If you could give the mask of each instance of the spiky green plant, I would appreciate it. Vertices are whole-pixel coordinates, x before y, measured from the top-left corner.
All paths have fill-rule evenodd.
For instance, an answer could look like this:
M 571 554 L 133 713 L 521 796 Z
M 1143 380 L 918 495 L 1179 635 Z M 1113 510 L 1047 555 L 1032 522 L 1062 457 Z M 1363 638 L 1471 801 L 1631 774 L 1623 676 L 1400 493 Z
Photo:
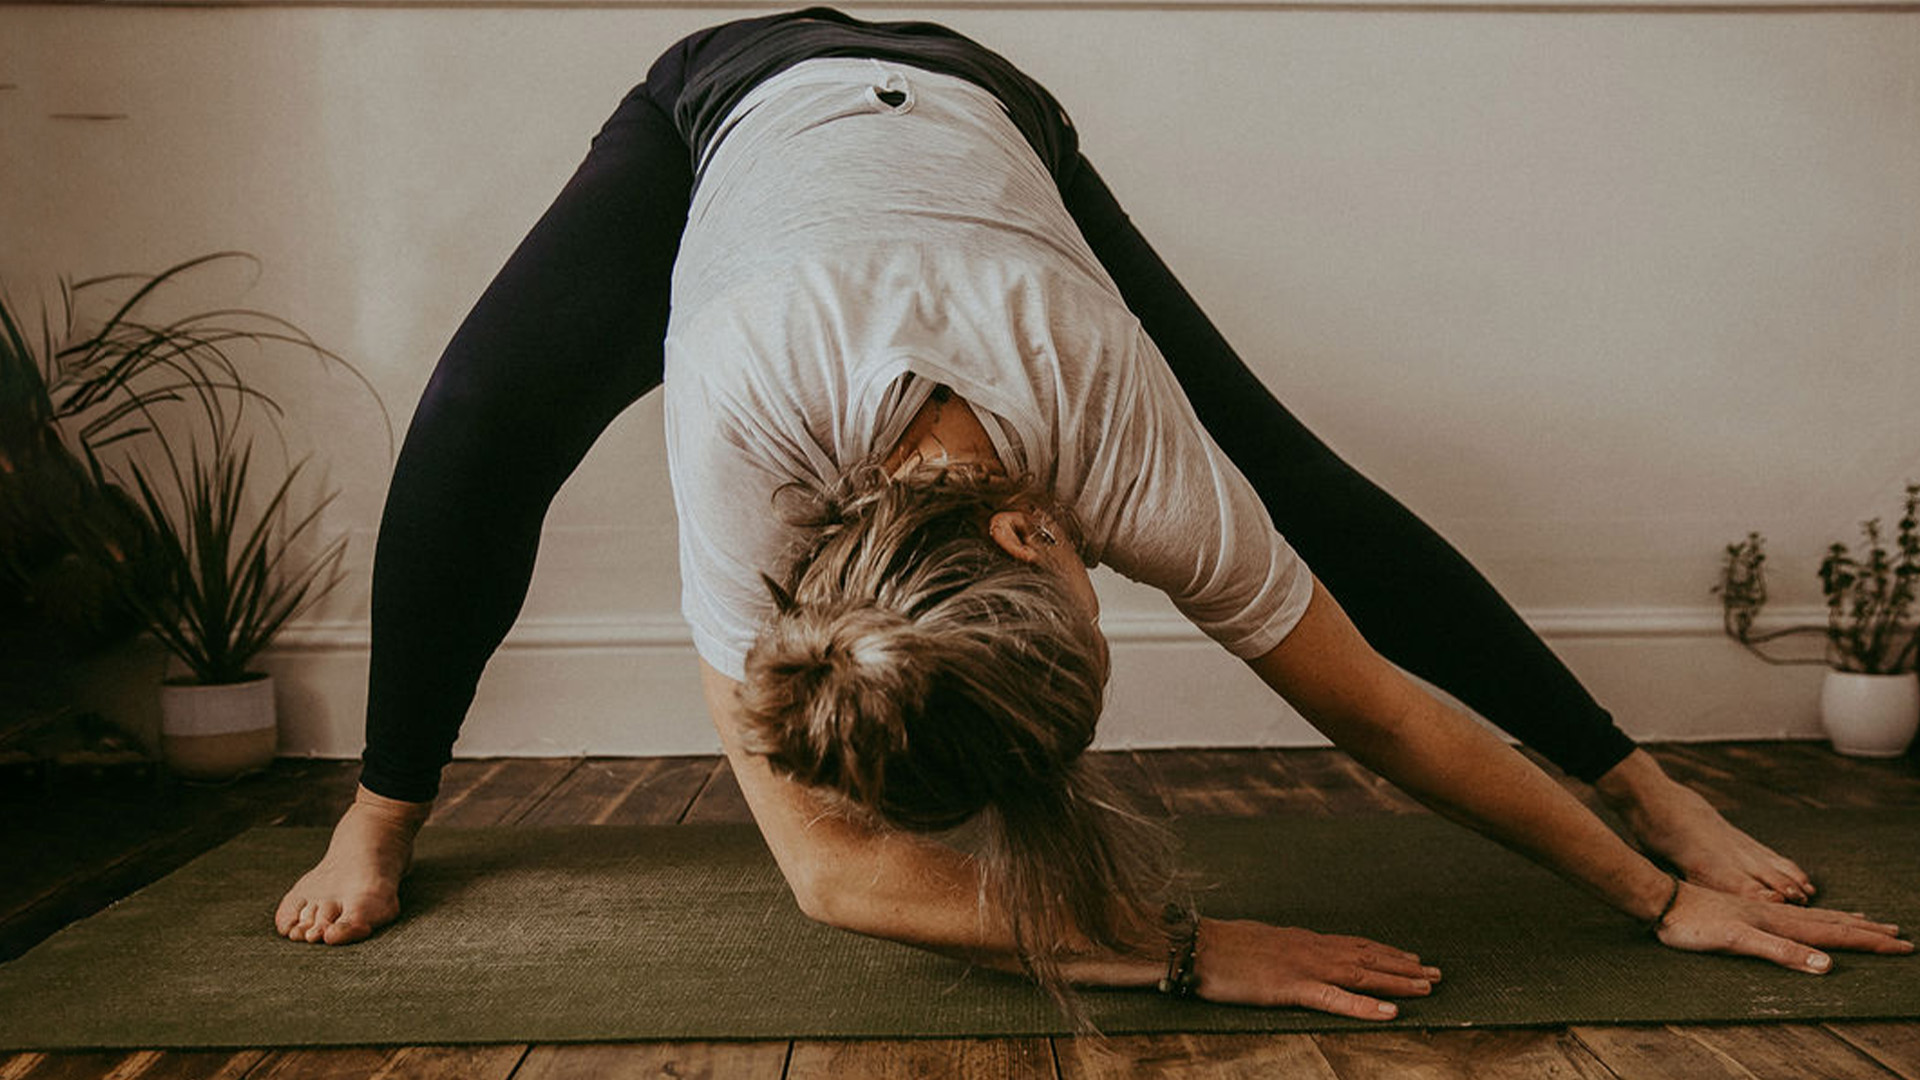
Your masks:
M 1879 518 L 1861 523 L 1865 551 L 1857 557 L 1845 543 L 1832 543 L 1818 571 L 1829 613 L 1823 626 L 1791 626 L 1760 633 L 1753 626 L 1767 598 L 1764 540 L 1757 532 L 1727 547 L 1719 585 L 1726 634 L 1771 664 L 1821 663 L 1843 671 L 1873 674 L 1902 674 L 1920 667 L 1920 626 L 1913 617 L 1916 595 L 1920 590 L 1920 484 L 1907 484 L 1904 502 L 1891 551 Z M 1771 655 L 1760 646 L 1788 636 L 1819 634 L 1826 639 L 1826 655 L 1821 658 L 1790 658 Z
M 151 469 L 136 462 L 127 467 L 153 531 L 149 553 L 161 587 L 136 594 L 134 602 L 148 629 L 192 671 L 192 681 L 207 684 L 236 683 L 256 677 L 251 665 L 287 622 L 305 611 L 341 581 L 346 537 L 337 537 L 308 558 L 295 553 L 334 496 L 328 493 L 303 515 L 292 510 L 291 492 L 305 463 L 295 463 L 278 478 L 261 508 L 249 513 L 247 497 L 254 465 L 252 448 L 220 435 L 210 449 L 175 455 L 167 445 L 160 466 Z

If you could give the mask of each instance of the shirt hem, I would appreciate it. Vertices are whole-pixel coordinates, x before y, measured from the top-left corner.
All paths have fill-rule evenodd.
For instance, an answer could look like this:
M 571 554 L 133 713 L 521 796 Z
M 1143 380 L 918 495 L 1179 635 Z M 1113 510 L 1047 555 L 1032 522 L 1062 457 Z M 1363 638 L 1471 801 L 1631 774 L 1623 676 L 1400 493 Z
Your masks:
M 1298 574 L 1279 610 L 1256 631 L 1220 643 L 1229 653 L 1243 660 L 1255 660 L 1277 648 L 1293 631 L 1304 617 L 1311 602 L 1314 583 L 1313 574 L 1303 572 Z

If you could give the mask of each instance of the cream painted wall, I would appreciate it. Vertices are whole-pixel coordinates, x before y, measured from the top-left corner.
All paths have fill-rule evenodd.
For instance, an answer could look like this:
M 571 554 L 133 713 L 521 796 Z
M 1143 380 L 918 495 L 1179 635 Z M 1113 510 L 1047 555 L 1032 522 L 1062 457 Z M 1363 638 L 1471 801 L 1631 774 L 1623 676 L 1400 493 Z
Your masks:
M 1780 604 L 1817 604 L 1811 573 L 1821 547 L 1867 514 L 1891 512 L 1903 477 L 1920 477 L 1920 23 L 1915 14 L 1116 9 L 863 9 L 867 17 L 933 16 L 993 44 L 1049 84 L 1074 114 L 1087 150 L 1134 217 L 1263 377 L 1307 422 L 1466 549 L 1639 735 L 1812 734 L 1812 673 L 1766 669 L 1716 638 L 1710 585 L 1720 545 L 1754 527 L 1769 533 Z M 692 6 L 622 9 L 0 7 L 0 268 L 16 300 L 59 274 L 145 269 L 216 248 L 259 254 L 259 281 L 208 278 L 208 302 L 239 300 L 285 314 L 370 375 L 402 428 L 440 346 L 499 264 L 564 181 L 601 119 L 664 45 L 719 16 Z M 486 678 L 463 752 L 670 752 L 708 748 L 678 602 L 657 406 L 645 402 L 618 423 L 555 505 L 525 622 Z M 276 656 L 287 686 L 289 752 L 355 753 L 365 659 L 365 577 L 389 462 L 378 417 L 346 381 L 304 373 L 280 383 L 300 404 L 301 434 L 345 491 L 325 524 L 353 534 L 354 578 Z M 1121 665 L 1109 743 L 1275 742 L 1312 737 L 1151 596 L 1104 581 Z

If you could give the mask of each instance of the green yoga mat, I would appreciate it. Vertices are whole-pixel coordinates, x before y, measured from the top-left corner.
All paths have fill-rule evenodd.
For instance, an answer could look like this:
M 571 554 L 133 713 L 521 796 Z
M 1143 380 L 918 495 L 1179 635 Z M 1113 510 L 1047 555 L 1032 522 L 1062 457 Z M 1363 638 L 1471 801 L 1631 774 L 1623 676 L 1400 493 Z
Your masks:
M 294 945 L 271 935 L 270 913 L 282 889 L 324 850 L 322 830 L 256 829 L 0 968 L 0 1047 L 20 1049 L 1039 1034 L 1065 1030 L 1042 996 L 1020 980 L 811 924 L 798 914 L 756 832 L 741 826 L 430 829 L 422 834 L 402 922 L 353 948 Z M 1198 819 L 1182 823 L 1190 862 L 1222 882 L 1202 898 L 1205 911 L 1372 936 L 1417 951 L 1448 973 L 1432 997 L 1405 1004 L 1400 1027 L 1920 1016 L 1920 959 L 1841 954 L 1831 975 L 1807 977 L 1754 961 L 1683 954 L 1659 947 L 1627 919 L 1476 835 L 1429 817 Z M 1747 815 L 1753 832 L 1798 857 L 1824 886 L 1827 902 L 1912 926 L 1920 921 L 1920 814 L 1910 811 Z M 1104 1031 L 1298 1031 L 1359 1026 L 1319 1014 L 1172 1001 L 1147 992 L 1089 992 L 1090 1012 Z

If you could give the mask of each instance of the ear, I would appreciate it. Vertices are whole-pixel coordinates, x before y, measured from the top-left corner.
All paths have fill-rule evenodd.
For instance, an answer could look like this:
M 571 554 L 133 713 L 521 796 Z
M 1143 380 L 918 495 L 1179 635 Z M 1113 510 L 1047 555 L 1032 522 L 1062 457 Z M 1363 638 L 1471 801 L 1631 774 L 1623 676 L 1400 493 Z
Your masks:
M 1043 545 L 1039 535 L 1040 527 L 1034 517 L 1024 510 L 1010 509 L 996 512 L 989 522 L 989 532 L 994 541 L 1013 558 L 1023 562 L 1035 564 L 1041 563 L 1043 558 Z

